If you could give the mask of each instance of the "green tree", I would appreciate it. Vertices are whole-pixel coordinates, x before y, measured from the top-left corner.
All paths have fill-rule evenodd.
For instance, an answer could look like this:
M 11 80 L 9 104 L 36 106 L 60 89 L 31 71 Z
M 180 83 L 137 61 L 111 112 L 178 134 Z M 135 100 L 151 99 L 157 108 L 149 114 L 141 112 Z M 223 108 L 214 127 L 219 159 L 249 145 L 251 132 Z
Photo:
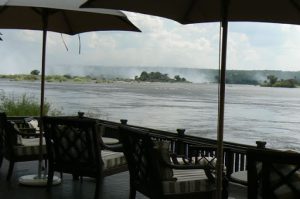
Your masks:
M 147 81 L 149 76 L 147 72 L 145 71 L 144 70 L 141 74 L 139 79 L 142 81 Z
M 268 75 L 270 76 L 267 76 L 268 81 L 269 80 L 270 85 L 272 85 L 276 83 L 278 79 L 277 77 L 273 75 Z
M 174 78 L 176 81 L 181 81 L 181 79 L 179 75 L 175 75 Z
M 39 75 L 40 73 L 40 71 L 38 70 L 33 70 L 29 73 L 32 75 Z

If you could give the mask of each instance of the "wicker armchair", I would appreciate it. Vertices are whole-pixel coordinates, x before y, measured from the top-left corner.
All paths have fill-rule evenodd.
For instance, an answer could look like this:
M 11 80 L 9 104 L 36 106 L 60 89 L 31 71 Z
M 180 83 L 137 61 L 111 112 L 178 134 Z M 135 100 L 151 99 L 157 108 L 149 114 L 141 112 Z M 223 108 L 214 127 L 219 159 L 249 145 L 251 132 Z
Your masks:
M 52 117 L 45 117 L 42 119 L 44 128 L 46 140 L 49 163 L 48 178 L 48 188 L 50 188 L 52 184 L 54 172 L 55 171 L 62 173 L 69 173 L 74 175 L 72 176 L 86 176 L 96 178 L 96 188 L 94 197 L 98 199 L 103 177 L 103 163 L 101 157 L 101 150 L 98 142 L 99 138 L 99 135 L 96 121 L 82 118 Z
M 254 199 L 259 198 L 270 199 L 268 198 L 281 199 L 296 199 L 300 198 L 300 153 L 269 150 L 256 150 L 248 150 L 247 154 L 248 166 L 248 198 Z
M 38 160 L 40 156 L 39 143 L 39 137 L 38 139 L 39 134 L 35 133 L 34 129 L 21 129 L 17 128 L 16 124 L 10 121 L 8 121 L 5 113 L 0 113 L 0 166 L 1 166 L 3 158 L 7 159 L 9 162 L 9 169 L 7 175 L 7 180 L 10 180 L 13 170 L 15 162 L 20 162 Z M 46 160 L 46 147 L 44 144 L 42 147 L 42 154 Z
M 212 168 L 210 165 L 197 165 L 193 164 L 187 165 L 182 165 L 174 164 L 169 160 L 171 160 L 169 152 L 169 143 L 165 141 L 159 141 L 155 140 L 145 131 L 136 128 L 125 126 L 120 126 L 120 138 L 123 145 L 125 156 L 127 160 L 130 174 L 130 193 L 129 198 L 134 199 L 137 191 L 152 199 L 167 198 L 198 198 L 202 197 L 207 198 L 214 198 L 215 194 L 215 182 L 206 176 L 205 171 L 206 169 L 208 173 Z

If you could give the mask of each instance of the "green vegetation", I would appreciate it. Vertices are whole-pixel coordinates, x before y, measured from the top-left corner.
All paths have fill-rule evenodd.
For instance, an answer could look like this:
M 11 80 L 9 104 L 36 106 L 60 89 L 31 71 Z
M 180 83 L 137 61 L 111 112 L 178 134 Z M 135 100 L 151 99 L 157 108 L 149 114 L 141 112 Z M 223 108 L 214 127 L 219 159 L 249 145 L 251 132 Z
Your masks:
M 20 96 L 16 96 L 12 95 L 10 96 L 6 96 L 3 92 L 0 97 L 0 110 L 1 112 L 5 112 L 9 116 L 39 116 L 40 112 L 40 105 L 39 100 L 35 97 L 24 94 Z M 59 111 L 55 109 L 51 109 L 51 106 L 49 102 L 45 102 L 44 107 L 44 115 L 59 115 L 63 114 Z
M 40 73 L 40 71 L 38 70 L 32 70 L 30 74 L 33 75 L 39 75 Z
M 226 83 L 229 84 L 240 84 L 253 85 L 257 85 L 259 84 L 258 80 L 255 80 L 252 75 L 245 72 L 239 71 L 227 71 L 226 78 Z M 215 79 L 216 84 L 219 80 L 219 75 L 216 75 L 215 78 Z
M 80 84 L 89 83 L 102 83 L 125 82 L 136 82 L 134 81 L 143 82 L 145 81 L 150 82 L 188 82 L 185 77 L 187 77 L 190 79 L 194 79 L 195 82 L 204 83 L 218 83 L 219 70 L 213 69 L 180 68 L 167 69 L 164 67 L 146 67 L 142 70 L 138 67 L 133 67 L 128 68 L 124 67 L 111 67 L 103 69 L 103 75 L 99 74 L 101 67 L 98 72 L 96 68 L 89 72 L 92 75 L 80 76 L 74 76 L 70 74 L 58 75 L 47 75 L 45 78 L 47 82 L 64 82 Z M 288 87 L 300 87 L 300 71 L 257 70 L 226 70 L 226 84 L 237 84 L 258 85 L 265 86 Z M 0 75 L 0 78 L 4 78 L 13 81 L 40 81 L 39 70 L 33 70 L 29 74 L 7 75 Z M 139 71 L 135 77 L 131 79 L 127 78 L 132 72 L 132 68 L 136 71 Z M 268 76 L 272 76 L 276 77 L 276 84 L 269 82 Z M 184 78 L 177 75 L 173 77 L 168 76 L 169 73 L 176 74 L 181 74 Z M 147 71 L 165 71 L 167 72 L 144 72 Z
M 294 88 L 296 87 L 298 83 L 296 79 L 297 78 L 291 79 L 283 80 L 285 79 L 278 80 L 278 77 L 277 77 L 273 75 L 269 75 L 268 77 L 267 75 L 267 81 L 266 79 L 262 85 L 261 83 L 261 86 L 268 87 L 279 87 Z
M 119 78 L 111 79 L 107 79 L 103 77 L 80 76 L 72 76 L 68 74 L 64 74 L 66 75 L 49 75 L 45 76 L 45 81 L 48 82 L 65 82 L 84 83 L 89 83 L 93 82 L 98 83 L 110 83 L 114 81 L 131 81 L 133 80 Z M 0 78 L 4 79 L 8 79 L 12 81 L 36 81 L 40 80 L 40 76 L 38 75 L 19 74 L 17 75 L 0 75 Z M 33 72 L 32 70 L 31 74 Z
M 167 75 L 169 74 L 163 74 L 159 72 L 151 72 L 147 73 L 146 71 L 143 71 L 140 76 L 141 77 L 135 76 L 135 80 L 138 81 L 155 82 L 189 82 L 184 78 L 182 78 L 178 75 L 175 76 L 174 79 L 171 78 Z
M 35 81 L 40 79 L 39 76 L 33 75 L 21 75 L 17 74 L 19 75 L 0 75 L 0 78 L 11 79 L 9 80 L 16 81 Z

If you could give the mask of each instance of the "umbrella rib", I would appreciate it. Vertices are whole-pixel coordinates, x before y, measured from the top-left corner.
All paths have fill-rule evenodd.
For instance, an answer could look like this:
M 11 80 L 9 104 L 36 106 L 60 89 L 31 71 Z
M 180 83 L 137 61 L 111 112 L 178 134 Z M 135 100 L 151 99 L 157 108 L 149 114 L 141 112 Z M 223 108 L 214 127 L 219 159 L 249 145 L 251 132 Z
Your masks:
M 7 8 L 8 10 L 8 7 L 6 6 L 1 6 L 0 13 L 4 12 Z
M 194 8 L 196 0 L 193 0 L 191 4 L 189 4 L 189 6 L 185 13 L 183 17 L 184 22 L 182 23 L 189 23 L 189 20 L 187 20 L 188 18 L 189 13 L 191 13 L 191 10 Z
M 73 35 L 74 33 L 74 32 L 71 25 L 69 19 L 68 21 L 68 17 L 67 17 L 65 12 L 62 12 L 62 15 L 66 24 L 68 29 L 69 29 L 69 33 L 67 33 Z
M 296 8 L 300 13 L 300 7 L 299 3 L 294 0 L 290 0 L 290 1 Z
M 31 7 L 32 10 L 39 15 L 42 15 L 42 11 L 40 10 L 36 7 Z

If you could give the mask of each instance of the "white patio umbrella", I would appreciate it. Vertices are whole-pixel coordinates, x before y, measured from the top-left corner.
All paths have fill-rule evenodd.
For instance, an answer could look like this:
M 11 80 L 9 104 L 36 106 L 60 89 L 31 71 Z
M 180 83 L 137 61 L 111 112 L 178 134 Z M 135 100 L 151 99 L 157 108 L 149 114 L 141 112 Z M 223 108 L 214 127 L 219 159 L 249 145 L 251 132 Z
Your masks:
M 21 0 L 0 0 L 0 28 L 5 29 L 18 29 L 43 30 L 43 36 L 41 76 L 41 88 L 40 117 L 42 117 L 44 113 L 44 95 L 45 73 L 46 49 L 47 31 L 50 31 L 72 35 L 84 32 L 93 31 L 119 30 L 140 32 L 141 31 L 129 21 L 125 14 L 120 11 L 104 9 L 82 9 L 78 8 L 80 4 L 80 0 L 25 0 L 27 1 Z M 43 155 L 42 154 L 42 140 L 43 136 L 42 133 L 40 135 L 40 155 L 38 175 L 26 176 L 20 179 L 20 183 L 31 185 L 45 185 L 46 183 L 45 179 L 40 177 L 42 176 L 41 172 Z M 41 132 L 43 129 L 41 125 Z
M 201 23 L 208 22 L 221 22 L 222 36 L 220 51 L 221 55 L 220 68 L 221 68 L 220 75 L 219 111 L 218 118 L 218 134 L 217 141 L 218 145 L 217 160 L 217 188 L 218 194 L 217 198 L 221 198 L 222 179 L 223 161 L 223 137 L 224 115 L 225 93 L 225 73 L 226 69 L 228 21 L 268 22 L 273 23 L 300 24 L 300 0 L 88 0 L 80 7 L 99 8 L 104 8 L 117 9 L 159 16 L 171 19 L 183 24 Z

